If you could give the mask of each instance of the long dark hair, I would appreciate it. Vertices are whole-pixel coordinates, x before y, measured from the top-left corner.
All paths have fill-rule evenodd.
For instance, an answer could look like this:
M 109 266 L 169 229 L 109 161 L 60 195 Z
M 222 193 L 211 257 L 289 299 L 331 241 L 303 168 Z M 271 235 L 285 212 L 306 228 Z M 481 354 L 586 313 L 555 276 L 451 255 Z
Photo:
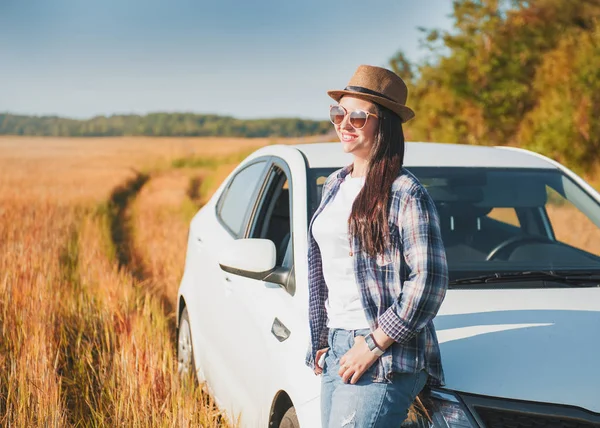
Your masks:
M 361 246 L 369 255 L 374 257 L 379 254 L 383 254 L 386 247 L 389 243 L 389 228 L 388 223 L 390 191 L 392 184 L 399 174 L 403 165 L 405 149 L 405 142 L 401 119 L 394 112 L 376 103 L 378 120 L 379 124 L 370 155 L 366 176 L 365 184 L 354 201 L 349 221 L 349 233 L 353 236 L 357 236 Z

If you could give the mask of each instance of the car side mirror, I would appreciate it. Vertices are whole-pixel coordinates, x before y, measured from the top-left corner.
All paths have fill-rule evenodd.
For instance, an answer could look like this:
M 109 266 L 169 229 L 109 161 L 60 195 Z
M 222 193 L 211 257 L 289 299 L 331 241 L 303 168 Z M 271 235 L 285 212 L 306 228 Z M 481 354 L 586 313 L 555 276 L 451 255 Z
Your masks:
M 274 244 L 271 240 L 265 239 L 249 238 L 247 239 L 238 239 L 228 244 L 224 249 L 219 258 L 219 265 L 223 271 L 236 275 L 267 282 L 278 284 L 287 289 L 290 284 L 291 269 L 283 267 L 276 267 L 276 249 Z

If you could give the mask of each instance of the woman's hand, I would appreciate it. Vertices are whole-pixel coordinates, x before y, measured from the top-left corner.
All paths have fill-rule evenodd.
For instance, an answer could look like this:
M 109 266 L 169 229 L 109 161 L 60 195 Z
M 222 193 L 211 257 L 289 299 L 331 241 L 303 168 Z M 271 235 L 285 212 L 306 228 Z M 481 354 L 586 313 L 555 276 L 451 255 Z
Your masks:
M 371 366 L 378 359 L 377 355 L 371 352 L 363 336 L 356 336 L 353 347 L 345 354 L 340 358 L 340 369 L 338 373 L 341 376 L 344 383 L 348 383 L 349 379 L 351 384 L 355 384 L 360 378 Z
M 322 368 L 323 367 L 319 366 L 319 361 L 322 355 L 327 352 L 329 348 L 327 347 L 328 348 L 323 348 L 319 350 L 316 352 L 315 363 L 315 367 L 314 371 L 315 375 L 320 375 L 322 372 Z

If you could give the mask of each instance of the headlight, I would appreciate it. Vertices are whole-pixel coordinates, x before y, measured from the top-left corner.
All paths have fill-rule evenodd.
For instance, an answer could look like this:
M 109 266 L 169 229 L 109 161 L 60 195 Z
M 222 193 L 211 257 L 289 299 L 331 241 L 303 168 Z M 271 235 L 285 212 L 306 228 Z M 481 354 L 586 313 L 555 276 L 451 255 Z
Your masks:
M 473 419 L 470 415 L 467 409 L 458 398 L 457 396 L 449 392 L 437 390 L 431 390 L 428 399 L 427 407 L 429 410 L 433 423 L 430 427 L 435 428 L 478 428 L 478 424 Z

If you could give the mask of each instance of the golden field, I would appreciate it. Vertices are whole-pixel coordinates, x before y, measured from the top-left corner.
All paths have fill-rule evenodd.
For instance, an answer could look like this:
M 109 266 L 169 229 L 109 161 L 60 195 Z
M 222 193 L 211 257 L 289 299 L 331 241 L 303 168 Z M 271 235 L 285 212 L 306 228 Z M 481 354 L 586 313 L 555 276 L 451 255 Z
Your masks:
M 183 267 L 189 220 L 195 211 L 247 152 L 278 141 L 254 139 L 179 138 L 119 138 L 69 139 L 4 137 L 0 139 L 0 426 L 159 426 L 172 427 L 225 425 L 216 407 L 190 382 L 180 382 L 177 375 L 174 302 Z M 199 166 L 181 164 L 181 160 L 210 159 Z
M 28 427 L 99 426 L 181 427 L 226 425 L 214 403 L 191 382 L 181 381 L 177 374 L 174 305 L 184 263 L 189 219 L 245 154 L 266 144 L 308 142 L 289 140 L 193 138 L 58 138 L 0 137 L 0 426 Z M 600 233 L 595 226 L 576 219 L 569 208 L 553 207 L 558 236 L 570 243 L 600 254 Z

